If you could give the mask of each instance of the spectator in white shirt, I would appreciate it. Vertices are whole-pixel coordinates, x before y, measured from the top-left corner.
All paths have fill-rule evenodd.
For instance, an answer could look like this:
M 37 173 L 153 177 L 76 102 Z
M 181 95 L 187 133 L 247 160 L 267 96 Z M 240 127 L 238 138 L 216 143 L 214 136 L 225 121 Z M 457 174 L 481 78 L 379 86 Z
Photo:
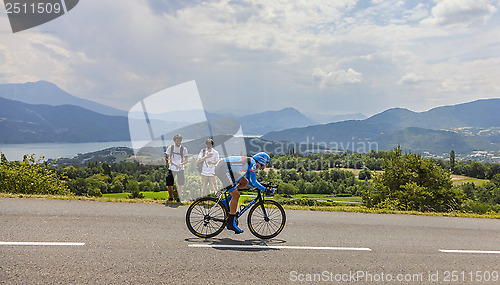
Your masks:
M 215 166 L 219 160 L 219 154 L 217 150 L 213 149 L 214 141 L 211 139 L 206 139 L 206 148 L 202 149 L 199 153 L 197 163 L 203 162 L 203 165 L 201 175 L 202 180 L 201 193 L 202 197 L 207 194 L 207 187 L 209 183 L 211 191 L 217 191 L 217 185 L 215 173 Z
M 169 194 L 169 201 L 174 200 L 173 193 L 174 179 L 174 175 L 176 181 L 178 196 L 175 200 L 178 202 L 180 202 L 182 188 L 185 182 L 184 171 L 184 165 L 188 163 L 188 154 L 187 149 L 183 146 L 181 146 L 182 138 L 181 134 L 176 134 L 173 139 L 175 144 L 168 147 L 165 153 L 165 160 L 169 163 L 169 168 L 166 180 L 166 183 Z

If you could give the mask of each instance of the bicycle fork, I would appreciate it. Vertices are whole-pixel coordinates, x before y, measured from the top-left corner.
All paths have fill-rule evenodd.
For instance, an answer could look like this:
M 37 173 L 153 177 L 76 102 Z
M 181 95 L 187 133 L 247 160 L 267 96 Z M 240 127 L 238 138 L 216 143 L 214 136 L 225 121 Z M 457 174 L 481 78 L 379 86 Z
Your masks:
M 261 203 L 261 205 L 260 205 L 264 216 L 264 220 L 267 222 L 269 222 L 269 216 L 268 218 L 266 210 L 264 204 L 265 203 Z

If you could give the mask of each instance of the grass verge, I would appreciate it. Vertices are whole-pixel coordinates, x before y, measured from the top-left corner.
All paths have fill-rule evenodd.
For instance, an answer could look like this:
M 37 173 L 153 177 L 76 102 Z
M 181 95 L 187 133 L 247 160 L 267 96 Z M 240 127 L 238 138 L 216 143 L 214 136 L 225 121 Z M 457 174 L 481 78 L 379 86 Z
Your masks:
M 325 211 L 348 212 L 382 214 L 397 214 L 412 215 L 433 216 L 454 217 L 477 218 L 500 219 L 500 213 L 495 213 L 479 214 L 455 212 L 446 213 L 428 212 L 406 211 L 400 211 L 385 209 L 373 209 L 362 206 L 344 206 L 340 205 L 328 206 L 310 206 L 288 205 L 283 205 L 283 208 L 291 210 Z M 67 200 L 95 201 L 108 202 L 139 203 L 150 203 L 163 204 L 168 203 L 164 200 L 154 199 L 143 198 L 145 199 L 131 199 L 125 198 L 103 197 L 69 196 L 41 195 L 16 194 L 0 193 L 0 198 L 31 198 L 44 199 Z M 170 204 L 180 204 L 189 205 L 190 202 L 179 203 L 171 202 L 167 202 Z

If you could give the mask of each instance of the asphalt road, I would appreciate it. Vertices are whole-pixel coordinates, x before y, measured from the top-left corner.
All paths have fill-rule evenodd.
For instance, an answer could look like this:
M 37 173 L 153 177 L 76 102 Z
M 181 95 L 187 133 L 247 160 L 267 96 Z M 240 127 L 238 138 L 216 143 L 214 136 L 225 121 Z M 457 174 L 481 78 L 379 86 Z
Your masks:
M 196 238 L 187 230 L 184 220 L 187 206 L 169 206 L 158 204 L 140 204 L 32 199 L 0 199 L 0 284 L 228 284 L 232 283 L 273 284 L 317 283 L 322 284 L 500 284 L 500 220 L 333 212 L 287 211 L 287 225 L 279 236 L 269 241 L 263 241 L 252 236 L 244 224 L 245 233 L 238 235 L 225 231 L 215 238 L 207 240 Z M 53 242 L 80 243 L 84 245 L 15 245 L 11 242 Z M 439 250 L 476 250 L 482 252 L 443 252 Z M 232 246 L 260 246 L 251 248 L 231 247 Z

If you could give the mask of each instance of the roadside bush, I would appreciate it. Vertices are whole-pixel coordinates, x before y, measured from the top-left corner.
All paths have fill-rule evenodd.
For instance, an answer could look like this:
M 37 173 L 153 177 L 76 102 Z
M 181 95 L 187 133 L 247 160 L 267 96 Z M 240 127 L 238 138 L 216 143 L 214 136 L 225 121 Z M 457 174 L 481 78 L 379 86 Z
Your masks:
M 97 197 L 101 197 L 102 195 L 102 194 L 100 189 L 95 187 L 92 187 L 88 189 L 87 194 L 89 196 Z
M 23 161 L 17 161 L 9 162 L 2 153 L 2 160 L 0 166 L 0 191 L 5 193 L 22 194 L 47 195 L 72 195 L 68 187 L 60 180 L 55 172 L 47 167 L 43 162 L 43 157 L 37 160 L 34 154 L 24 157 Z
M 384 159 L 383 168 L 384 172 L 375 176 L 373 180 L 374 185 L 374 189 L 364 193 L 362 197 L 364 205 L 368 207 L 385 208 L 391 207 L 400 210 L 413 211 L 424 211 L 446 212 L 459 210 L 466 196 L 462 190 L 453 186 L 449 172 L 434 164 L 432 160 L 424 159 L 420 154 L 407 153 L 403 154 L 401 148 L 398 147 L 393 151 Z
M 465 212 L 479 214 L 485 214 L 493 212 L 500 213 L 500 205 L 492 205 L 488 203 L 476 201 L 468 200 L 462 204 L 462 211 Z
M 128 198 L 133 199 L 139 198 L 140 199 L 144 198 L 144 196 L 141 192 L 140 194 L 139 184 L 137 181 L 131 180 L 128 182 L 127 188 L 130 190 L 131 194 L 128 197 Z

